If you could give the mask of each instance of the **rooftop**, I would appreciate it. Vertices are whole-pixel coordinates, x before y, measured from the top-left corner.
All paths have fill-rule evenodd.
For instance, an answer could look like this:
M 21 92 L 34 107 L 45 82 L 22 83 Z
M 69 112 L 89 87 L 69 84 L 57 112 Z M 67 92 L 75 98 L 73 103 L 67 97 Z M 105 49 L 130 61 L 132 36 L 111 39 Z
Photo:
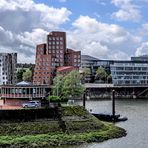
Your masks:
M 100 60 L 96 58 L 88 55 L 81 55 L 81 60 L 86 60 L 97 61 Z
M 59 67 L 58 66 L 57 71 L 61 71 L 73 68 L 73 66 L 61 66 L 63 67 Z
M 28 85 L 26 86 L 31 85 L 33 84 L 30 82 L 22 81 L 16 84 L 17 85 L 21 86 L 25 86 Z

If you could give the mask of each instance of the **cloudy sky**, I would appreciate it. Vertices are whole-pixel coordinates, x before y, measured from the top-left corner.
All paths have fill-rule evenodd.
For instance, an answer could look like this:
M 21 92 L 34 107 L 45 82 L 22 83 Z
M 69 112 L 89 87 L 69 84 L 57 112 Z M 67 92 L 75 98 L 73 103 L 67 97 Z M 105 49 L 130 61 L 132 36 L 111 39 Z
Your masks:
M 46 42 L 46 35 L 51 31 L 63 31 L 67 32 L 67 43 L 68 47 L 77 50 L 81 50 L 82 54 L 88 54 L 92 56 L 96 57 L 100 59 L 119 59 L 121 60 L 130 59 L 131 56 L 137 56 L 145 54 L 148 54 L 148 0 L 0 0 L 0 52 L 18 52 L 18 62 L 26 63 L 35 62 L 36 45 L 41 43 Z

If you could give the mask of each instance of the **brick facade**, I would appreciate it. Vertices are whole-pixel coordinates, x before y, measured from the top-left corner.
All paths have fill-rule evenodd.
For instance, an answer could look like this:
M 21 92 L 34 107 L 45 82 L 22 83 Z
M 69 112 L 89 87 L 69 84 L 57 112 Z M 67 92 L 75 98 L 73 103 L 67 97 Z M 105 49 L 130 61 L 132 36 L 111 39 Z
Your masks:
M 79 51 L 75 51 L 71 49 L 67 49 L 66 46 L 66 33 L 64 32 L 60 32 L 52 31 L 54 32 L 50 32 L 47 36 L 47 43 L 37 45 L 36 50 L 36 58 L 35 67 L 33 75 L 33 84 L 38 84 L 36 85 L 43 84 L 51 84 L 53 79 L 56 75 L 57 68 L 65 66 L 71 66 L 76 68 L 77 69 L 79 68 L 81 61 L 80 56 L 81 58 L 81 52 Z M 71 69 L 73 69 L 72 67 Z
M 71 49 L 67 49 L 65 55 L 65 65 L 68 66 L 80 67 L 81 61 L 81 52 L 79 51 L 75 51 Z

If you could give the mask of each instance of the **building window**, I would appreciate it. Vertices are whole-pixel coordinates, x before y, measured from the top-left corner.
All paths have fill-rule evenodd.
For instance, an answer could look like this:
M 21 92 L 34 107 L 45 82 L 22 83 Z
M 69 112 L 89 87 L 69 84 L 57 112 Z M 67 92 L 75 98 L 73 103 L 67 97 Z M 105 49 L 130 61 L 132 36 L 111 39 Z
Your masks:
M 51 42 L 49 42 L 49 45 L 51 45 Z
M 55 40 L 55 37 L 51 38 L 54 40 Z
M 56 40 L 59 40 L 59 37 L 56 37 Z
M 52 66 L 56 65 L 54 64 L 56 63 L 52 63 Z
M 63 40 L 63 37 L 60 37 L 60 40 Z
M 63 43 L 64 42 L 60 41 L 60 45 L 63 45 Z

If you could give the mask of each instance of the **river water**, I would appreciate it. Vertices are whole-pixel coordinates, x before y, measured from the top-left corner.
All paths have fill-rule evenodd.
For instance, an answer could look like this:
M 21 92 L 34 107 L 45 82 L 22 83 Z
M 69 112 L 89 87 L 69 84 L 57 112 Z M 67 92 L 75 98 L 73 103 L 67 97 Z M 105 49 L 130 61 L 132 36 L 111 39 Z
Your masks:
M 120 115 L 128 117 L 128 120 L 124 122 L 120 122 L 115 124 L 125 129 L 127 132 L 127 136 L 121 138 L 109 140 L 99 143 L 93 143 L 85 144 L 78 146 L 67 146 L 63 148 L 148 148 L 148 100 L 117 100 L 116 103 L 116 114 L 120 114 Z M 111 113 L 112 109 L 111 106 L 112 104 L 110 100 L 106 100 L 104 101 L 87 101 L 86 103 L 86 107 L 88 110 L 92 109 L 92 112 L 107 113 Z M 82 102 L 77 103 L 82 105 Z

